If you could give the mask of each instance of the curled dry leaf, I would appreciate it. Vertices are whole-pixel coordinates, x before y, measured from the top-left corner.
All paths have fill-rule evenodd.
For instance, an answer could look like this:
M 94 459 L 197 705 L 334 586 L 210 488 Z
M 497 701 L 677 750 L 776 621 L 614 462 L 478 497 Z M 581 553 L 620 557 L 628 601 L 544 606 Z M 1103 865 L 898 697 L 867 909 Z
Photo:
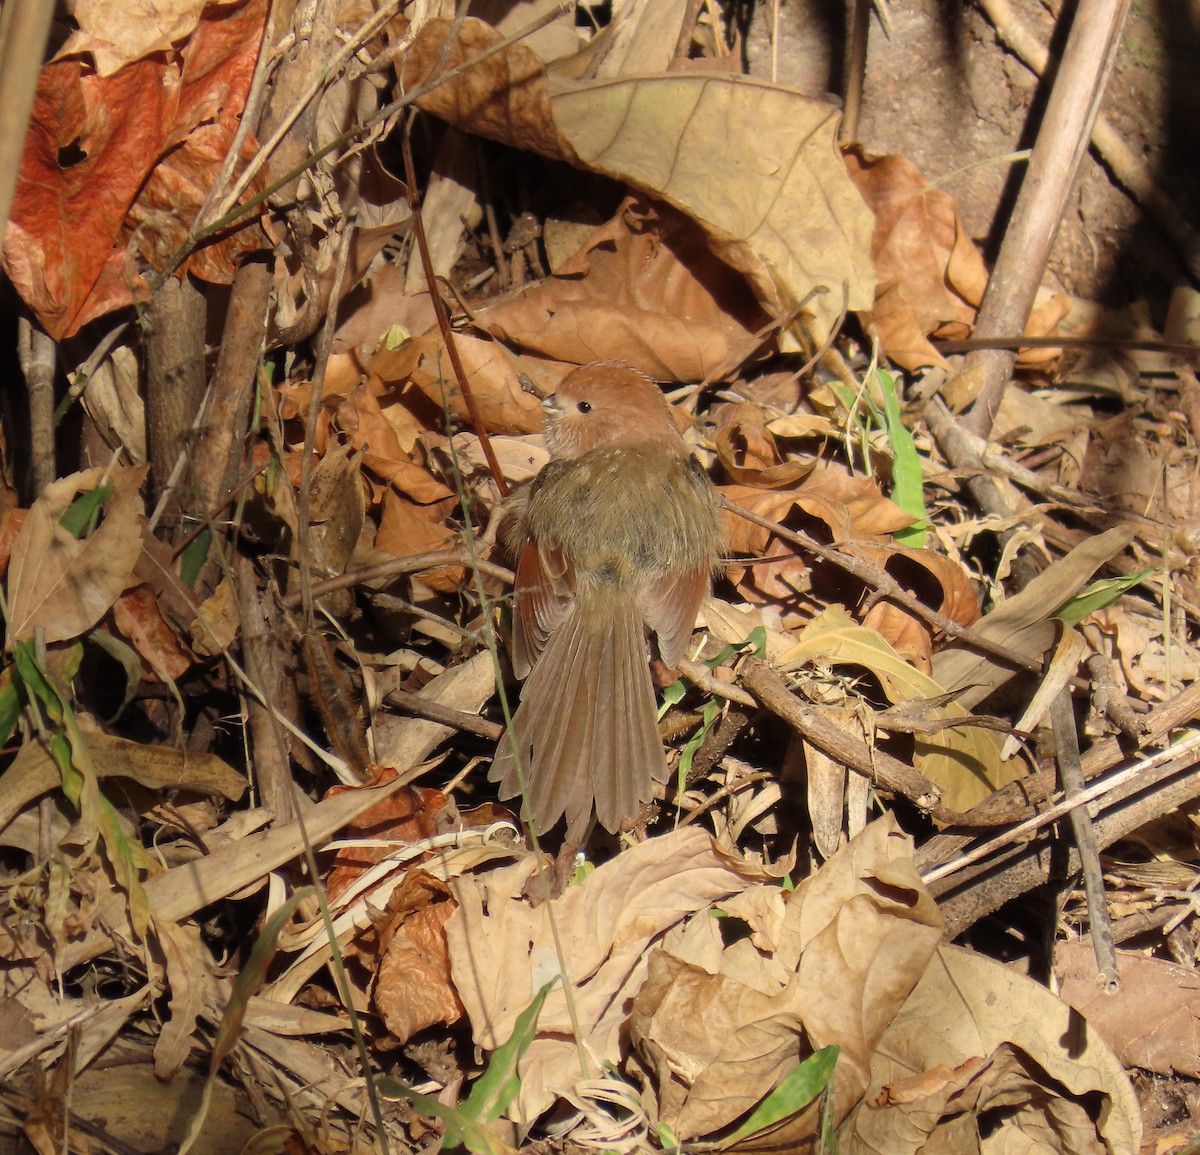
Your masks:
M 889 1021 L 920 978 L 941 936 L 941 918 L 912 863 L 912 844 L 890 815 L 874 822 L 786 898 L 781 889 L 760 884 L 721 904 L 726 916 L 745 920 L 753 935 L 724 946 L 718 923 L 706 914 L 670 933 L 652 955 L 649 976 L 636 998 L 630 1023 L 631 1037 L 643 1064 L 654 1074 L 659 1119 L 684 1140 L 712 1134 L 737 1121 L 811 1052 L 834 1043 L 842 1049 L 834 1074 L 833 1107 L 835 1121 L 845 1116 L 867 1088 L 872 1054 Z M 803 1151 L 815 1150 L 820 1104 L 815 1103 L 799 1115 L 736 1148 Z
M 552 393 L 569 367 L 534 356 L 514 354 L 499 341 L 461 332 L 454 338 L 467 380 L 483 423 L 489 431 L 504 434 L 532 433 L 541 429 L 543 416 L 538 398 L 520 388 L 519 378 L 524 375 L 545 394 Z M 395 349 L 382 351 L 370 362 L 370 372 L 386 386 L 411 385 L 434 406 L 431 424 L 434 428 L 445 425 L 444 411 L 460 418 L 468 415 L 439 333 L 433 330 Z
M 768 313 L 782 322 L 804 301 L 815 340 L 827 338 L 843 308 L 866 309 L 873 299 L 875 277 L 870 257 L 871 217 L 846 172 L 835 143 L 838 109 L 787 89 L 731 75 L 676 73 L 588 82 L 569 79 L 564 70 L 548 75 L 533 52 L 517 44 L 426 95 L 421 106 L 467 131 L 606 174 L 665 201 L 702 223 L 716 256 L 747 277 Z M 404 60 L 402 82 L 409 90 L 432 75 L 436 68 L 455 66 L 499 41 L 499 33 L 470 17 L 457 26 L 451 20 L 435 19 L 423 26 Z
M 844 1155 L 913 1155 L 925 1151 L 1021 1150 L 1083 1155 L 1101 1151 L 1131 1155 L 1139 1149 L 1141 1126 L 1138 1104 L 1123 1068 L 1092 1027 L 1039 984 L 979 954 L 942 945 L 918 985 L 889 1024 L 871 1062 L 869 1092 L 839 1136 Z M 921 1076 L 937 1075 L 923 1080 L 927 1094 L 919 1098 L 905 1092 L 921 1089 Z M 898 1088 L 900 1101 L 888 1107 L 888 1088 Z
M 457 908 L 446 884 L 418 869 L 409 871 L 387 901 L 387 918 L 380 931 L 380 957 L 373 988 L 373 1000 L 389 1032 L 402 1044 L 416 1032 L 437 1023 L 454 1024 L 466 1013 L 451 980 L 444 926 Z
M 780 489 L 765 489 L 741 484 L 723 485 L 718 488 L 729 501 L 791 529 L 809 529 L 808 518 L 823 524 L 816 534 L 817 539 L 839 541 L 888 540 L 890 534 L 911 524 L 914 519 L 882 494 L 872 478 L 851 478 L 843 466 L 815 463 L 798 485 Z M 802 557 L 795 547 L 730 511 L 724 516 L 729 553 L 770 557 L 773 562 L 743 567 L 731 562 L 730 575 L 742 597 L 755 604 L 774 602 L 785 608 L 784 624 L 798 627 L 805 619 L 786 608 L 794 605 L 798 590 L 806 590 L 811 582 L 810 561 Z M 831 593 L 834 600 L 843 595 L 845 578 L 840 573 L 831 580 L 837 583 Z
M 776 490 L 796 486 L 813 471 L 818 462 L 815 455 L 807 460 L 783 460 L 760 406 L 745 403 L 722 408 L 714 442 L 718 458 L 725 473 L 735 484 L 756 489 Z
M 962 336 L 973 322 L 988 279 L 982 256 L 962 230 L 953 199 L 943 191 L 929 187 L 915 165 L 901 156 L 868 157 L 856 149 L 845 157 L 851 177 L 876 217 L 871 249 L 878 276 L 873 318 L 887 356 L 909 370 L 946 363 L 926 338 L 931 334 Z
M 103 506 L 103 520 L 91 536 L 79 540 L 59 522 L 78 495 L 95 490 L 103 481 L 106 471 L 94 469 L 78 473 L 50 484 L 30 510 L 14 545 L 10 562 L 9 593 L 10 640 L 23 640 L 41 628 L 48 643 L 76 638 L 92 627 L 109 609 L 128 583 L 141 550 L 141 501 L 138 491 L 149 467 L 110 470 L 106 477 L 114 490 Z
M 168 682 L 179 678 L 194 664 L 195 658 L 179 636 L 167 622 L 150 587 L 144 583 L 123 593 L 113 605 L 115 626 L 131 641 L 138 653 L 161 681 Z

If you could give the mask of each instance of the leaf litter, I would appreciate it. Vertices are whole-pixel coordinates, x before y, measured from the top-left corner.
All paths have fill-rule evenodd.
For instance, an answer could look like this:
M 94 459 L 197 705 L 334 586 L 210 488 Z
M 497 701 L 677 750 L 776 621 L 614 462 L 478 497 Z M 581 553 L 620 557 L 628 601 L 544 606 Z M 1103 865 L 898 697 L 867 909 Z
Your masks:
M 985 445 L 958 424 L 972 384 L 938 343 L 971 334 L 989 273 L 952 200 L 907 158 L 839 148 L 837 106 L 738 72 L 721 6 L 629 5 L 593 37 L 551 5 L 516 5 L 504 20 L 337 5 L 299 39 L 254 4 L 79 7 L 63 49 L 41 72 L 5 245 L 4 266 L 37 328 L 57 341 L 116 464 L 68 473 L 37 495 L 3 494 L 6 654 L 0 680 L 2 857 L 0 1127 L 40 1150 L 347 1151 L 461 1144 L 473 1149 L 1134 1152 L 1141 1147 L 1145 1074 L 1194 1081 L 1196 777 L 1186 740 L 1198 711 L 1193 496 L 1200 392 L 1185 360 L 1157 349 L 1026 350 Z M 618 840 L 546 875 L 555 844 L 529 845 L 517 814 L 489 796 L 485 769 L 505 718 L 497 696 L 511 562 L 496 545 L 499 496 L 545 463 L 539 401 L 576 365 L 615 357 L 666 386 L 689 444 L 726 501 L 728 563 L 661 718 L 677 776 Z M 245 460 L 197 460 L 173 482 L 183 520 L 152 520 L 146 452 L 164 476 L 146 348 L 173 349 L 154 329 L 88 366 L 90 324 L 151 300 L 171 272 L 202 288 L 224 357 L 247 337 L 219 320 L 252 254 L 266 255 L 274 325 L 249 353 L 257 396 Z M 1090 848 L 1063 824 L 961 866 L 959 854 L 1061 796 L 1051 700 L 1073 693 L 1086 777 L 1094 779 L 1180 739 L 1181 758 L 1133 793 L 1098 794 Z M 1149 323 L 1053 291 L 1029 320 L 1028 335 L 1160 338 Z M 1051 852 L 1092 858 L 1106 871 L 1111 923 L 1050 863 Z M 1050 880 L 1063 912 L 1036 925 L 1054 953 L 1033 946 L 1022 896 Z M 1117 940 L 1121 995 L 1097 994 L 1095 942 Z M 421 238 L 402 187 L 405 134 L 426 191 Z M 152 423 L 149 447 L 129 421 L 131 365 Z M 1007 512 L 976 506 L 971 481 L 985 472 L 1002 488 Z M 194 504 L 205 471 L 228 479 L 220 510 Z M 176 429 L 185 441 L 217 413 L 201 395 Z M 86 386 L 123 367 L 125 393 Z M 253 638 L 271 641 L 267 666 L 249 661 Z M 428 240 L 435 303 L 419 249 Z

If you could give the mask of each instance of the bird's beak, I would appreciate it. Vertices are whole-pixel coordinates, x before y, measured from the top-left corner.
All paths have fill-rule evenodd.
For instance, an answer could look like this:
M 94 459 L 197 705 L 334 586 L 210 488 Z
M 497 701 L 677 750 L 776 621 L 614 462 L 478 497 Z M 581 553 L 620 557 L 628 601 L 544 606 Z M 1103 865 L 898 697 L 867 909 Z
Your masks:
M 561 415 L 562 411 L 560 404 L 558 402 L 556 393 L 545 397 L 542 401 L 541 406 L 548 418 L 556 418 Z

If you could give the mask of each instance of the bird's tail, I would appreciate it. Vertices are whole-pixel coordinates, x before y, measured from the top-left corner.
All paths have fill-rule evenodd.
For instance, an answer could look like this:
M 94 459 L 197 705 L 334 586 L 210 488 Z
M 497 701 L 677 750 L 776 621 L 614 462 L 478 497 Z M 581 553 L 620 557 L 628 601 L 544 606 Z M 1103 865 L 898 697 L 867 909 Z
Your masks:
M 668 772 L 656 721 L 656 699 L 650 675 L 641 613 L 635 602 L 593 606 L 580 599 L 549 640 L 527 680 L 510 731 L 501 738 L 490 774 L 505 798 L 521 793 L 515 759 L 524 766 L 526 816 L 539 834 L 549 830 L 564 813 L 567 818 L 567 840 L 578 844 L 585 837 L 593 808 L 602 826 L 614 832 L 652 796 L 652 779 L 664 780 Z

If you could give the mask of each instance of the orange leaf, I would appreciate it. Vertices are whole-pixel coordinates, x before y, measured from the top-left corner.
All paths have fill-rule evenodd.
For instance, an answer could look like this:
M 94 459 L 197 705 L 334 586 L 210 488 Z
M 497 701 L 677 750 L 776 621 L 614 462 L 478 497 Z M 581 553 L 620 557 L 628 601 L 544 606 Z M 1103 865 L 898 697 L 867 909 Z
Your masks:
M 926 338 L 946 324 L 971 326 L 987 282 L 986 268 L 978 251 L 961 229 L 954 200 L 941 190 L 928 187 L 920 171 L 908 160 L 899 156 L 870 157 L 853 150 L 844 157 L 852 179 L 875 216 L 872 250 L 878 277 L 873 315 L 884 348 L 890 358 L 908 370 L 944 362 Z

